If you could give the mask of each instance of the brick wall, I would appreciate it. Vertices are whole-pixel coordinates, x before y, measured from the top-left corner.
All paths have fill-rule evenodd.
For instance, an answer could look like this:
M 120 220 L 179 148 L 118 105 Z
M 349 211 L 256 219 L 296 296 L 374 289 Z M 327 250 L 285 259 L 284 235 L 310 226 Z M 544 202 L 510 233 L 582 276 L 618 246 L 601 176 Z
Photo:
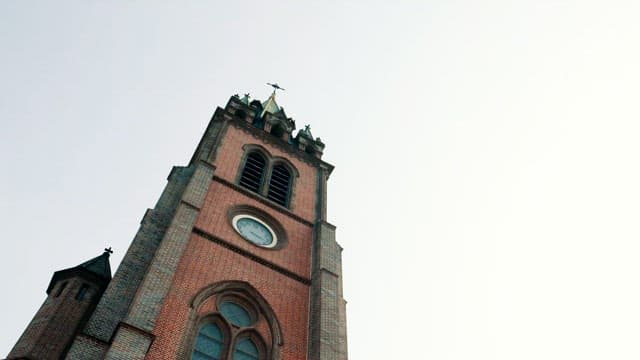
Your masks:
M 272 210 L 266 205 L 231 188 L 224 184 L 217 182 L 213 182 L 195 226 L 210 234 L 226 241 L 261 258 L 287 269 L 303 277 L 310 278 L 310 263 L 312 236 L 313 232 L 311 226 L 284 214 Z M 248 242 L 233 229 L 228 213 L 236 205 L 248 205 L 266 211 L 279 222 L 285 229 L 288 242 L 285 248 L 279 250 L 265 249 Z
M 282 329 L 284 340 L 284 345 L 281 353 L 283 360 L 306 359 L 307 353 L 307 339 L 309 286 L 287 277 L 269 268 L 197 235 L 193 235 L 182 258 L 171 289 L 158 319 L 154 333 L 156 338 L 146 358 L 150 360 L 175 359 L 176 355 L 184 351 L 181 347 L 189 345 L 184 336 L 191 329 L 187 328 L 192 311 L 189 305 L 195 295 L 204 287 L 217 282 L 227 280 L 239 280 L 247 282 L 257 289 L 273 309 Z
M 255 288 L 271 307 L 281 327 L 285 345 L 279 350 L 282 359 L 306 359 L 308 338 L 309 281 L 311 274 L 311 252 L 313 237 L 313 226 L 311 222 L 315 216 L 315 199 L 317 184 L 317 168 L 294 157 L 275 146 L 264 143 L 250 134 L 230 125 L 218 149 L 214 164 L 216 168 L 215 176 L 224 181 L 212 181 L 202 204 L 195 227 L 207 234 L 209 238 L 193 234 L 181 258 L 153 332 L 155 339 L 145 359 L 174 359 L 180 354 L 189 354 L 191 344 L 187 336 L 194 326 L 193 318 L 205 315 L 202 309 L 191 309 L 190 302 L 203 288 L 222 281 L 243 281 Z M 262 201 L 233 187 L 239 173 L 244 144 L 260 144 L 273 156 L 286 157 L 296 168 L 300 176 L 295 179 L 295 191 L 289 211 L 280 209 L 275 205 Z M 288 242 L 284 248 L 276 250 L 262 248 L 246 241 L 233 229 L 229 215 L 230 210 L 239 205 L 254 207 L 270 214 L 285 230 Z M 261 336 L 268 342 L 270 338 L 268 331 L 262 325 Z M 293 278 L 278 269 L 283 269 L 298 276 Z M 277 270 L 264 263 L 276 265 Z

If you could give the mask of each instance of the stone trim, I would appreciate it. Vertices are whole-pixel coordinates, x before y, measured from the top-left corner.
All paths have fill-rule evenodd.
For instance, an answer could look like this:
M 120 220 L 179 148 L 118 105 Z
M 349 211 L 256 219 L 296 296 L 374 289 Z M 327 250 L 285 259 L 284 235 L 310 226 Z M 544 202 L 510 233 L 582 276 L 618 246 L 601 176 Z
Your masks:
M 124 322 L 120 322 L 116 330 L 110 347 L 104 357 L 105 360 L 143 360 L 151 347 L 151 346 L 155 339 L 155 335 L 140 328 Z
M 68 352 L 65 355 L 64 359 L 69 360 L 84 360 L 88 358 L 95 359 L 104 359 L 109 349 L 110 343 L 90 335 L 82 333 L 78 333 Z
M 155 340 L 155 335 L 145 330 L 125 322 L 120 322 L 118 326 L 118 328 L 122 328 L 126 328 L 144 336 L 148 337 L 151 341 Z M 116 333 L 117 333 L 118 329 L 117 328 Z
M 248 258 L 286 276 L 307 286 L 311 284 L 311 280 L 286 269 L 278 265 L 268 261 L 247 251 L 236 246 L 197 227 L 194 227 L 192 232 L 196 235 L 204 238 L 220 245 L 232 251 Z
M 110 342 L 104 341 L 98 338 L 91 335 L 86 334 L 82 333 L 78 333 L 76 337 L 77 338 L 83 338 L 91 342 L 93 342 L 101 346 L 108 347 L 110 344 Z
M 324 220 L 321 220 L 316 223 L 320 225 L 326 226 L 333 230 L 336 230 L 336 226 Z
M 197 206 L 183 199 L 182 201 L 181 199 L 181 203 L 190 208 L 194 210 L 199 212 L 201 210 L 200 207 Z
M 314 236 L 314 245 L 312 249 L 312 276 L 309 333 L 309 345 L 308 360 L 346 360 L 348 356 L 346 345 L 346 329 L 345 306 L 342 293 L 341 249 L 335 240 L 335 227 L 320 219 L 316 225 Z
M 218 107 L 212 118 L 211 123 L 211 127 L 217 121 L 220 123 L 219 127 L 212 142 L 212 147 L 209 152 L 205 157 L 208 163 L 214 164 L 217 158 L 219 148 L 223 140 L 226 135 L 228 128 L 228 122 L 225 122 L 224 109 Z M 222 121 L 217 120 L 217 113 L 221 114 L 220 117 L 222 117 Z
M 340 275 L 332 271 L 325 268 L 323 268 L 319 269 L 320 272 L 324 272 L 330 275 L 331 275 L 336 278 L 340 278 Z

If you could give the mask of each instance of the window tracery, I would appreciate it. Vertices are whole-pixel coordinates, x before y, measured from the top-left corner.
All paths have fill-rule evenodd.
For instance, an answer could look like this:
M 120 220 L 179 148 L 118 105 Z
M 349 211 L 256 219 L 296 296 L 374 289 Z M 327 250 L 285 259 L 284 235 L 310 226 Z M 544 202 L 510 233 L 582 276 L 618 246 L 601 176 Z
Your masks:
M 185 349 L 184 358 L 196 360 L 271 360 L 279 358 L 282 336 L 279 324 L 271 308 L 257 291 L 252 286 L 245 282 L 233 281 L 228 281 L 213 284 L 201 290 L 192 300 L 191 306 L 197 316 L 193 317 L 192 327 L 189 343 Z

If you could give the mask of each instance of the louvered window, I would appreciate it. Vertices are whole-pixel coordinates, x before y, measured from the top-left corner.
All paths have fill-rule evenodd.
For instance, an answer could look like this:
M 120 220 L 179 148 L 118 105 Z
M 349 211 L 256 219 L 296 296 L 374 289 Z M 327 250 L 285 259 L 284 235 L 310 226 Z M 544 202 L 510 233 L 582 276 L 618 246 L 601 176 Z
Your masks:
M 66 287 L 68 283 L 68 281 L 67 283 L 66 281 L 62 283 L 57 292 L 55 296 L 55 297 L 59 297 L 63 291 Z
M 263 156 L 256 152 L 254 152 L 248 155 L 241 177 L 240 181 L 240 185 L 252 191 L 256 192 L 260 192 L 265 165 L 265 160 Z
M 273 169 L 269 185 L 268 193 L 267 197 L 272 200 L 281 205 L 286 206 L 288 201 L 290 184 L 291 176 L 289 171 L 284 165 L 278 164 L 273 167 Z

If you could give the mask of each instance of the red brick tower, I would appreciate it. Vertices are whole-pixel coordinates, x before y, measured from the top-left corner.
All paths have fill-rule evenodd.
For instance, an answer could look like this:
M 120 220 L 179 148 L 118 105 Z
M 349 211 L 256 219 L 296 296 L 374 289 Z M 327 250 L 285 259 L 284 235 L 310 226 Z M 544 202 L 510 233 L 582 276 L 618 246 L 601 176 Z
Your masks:
M 188 166 L 173 168 L 168 178 L 168 183 L 155 207 L 146 211 L 139 230 L 118 269 L 88 320 L 80 327 L 66 355 L 66 359 L 224 359 L 347 360 L 345 306 L 342 294 L 341 249 L 335 240 L 335 227 L 326 221 L 326 183 L 333 166 L 321 160 L 324 144 L 312 136 L 308 126 L 293 136 L 295 123 L 276 102 L 274 92 L 265 102 L 251 100 L 248 95 L 231 97 L 225 108 L 217 108 Z
M 81 264 L 75 267 L 55 272 L 46 291 L 48 296 L 6 359 L 59 359 L 64 357 L 77 331 L 85 322 L 95 307 L 111 278 L 109 259 L 110 249 L 106 249 L 102 255 Z

